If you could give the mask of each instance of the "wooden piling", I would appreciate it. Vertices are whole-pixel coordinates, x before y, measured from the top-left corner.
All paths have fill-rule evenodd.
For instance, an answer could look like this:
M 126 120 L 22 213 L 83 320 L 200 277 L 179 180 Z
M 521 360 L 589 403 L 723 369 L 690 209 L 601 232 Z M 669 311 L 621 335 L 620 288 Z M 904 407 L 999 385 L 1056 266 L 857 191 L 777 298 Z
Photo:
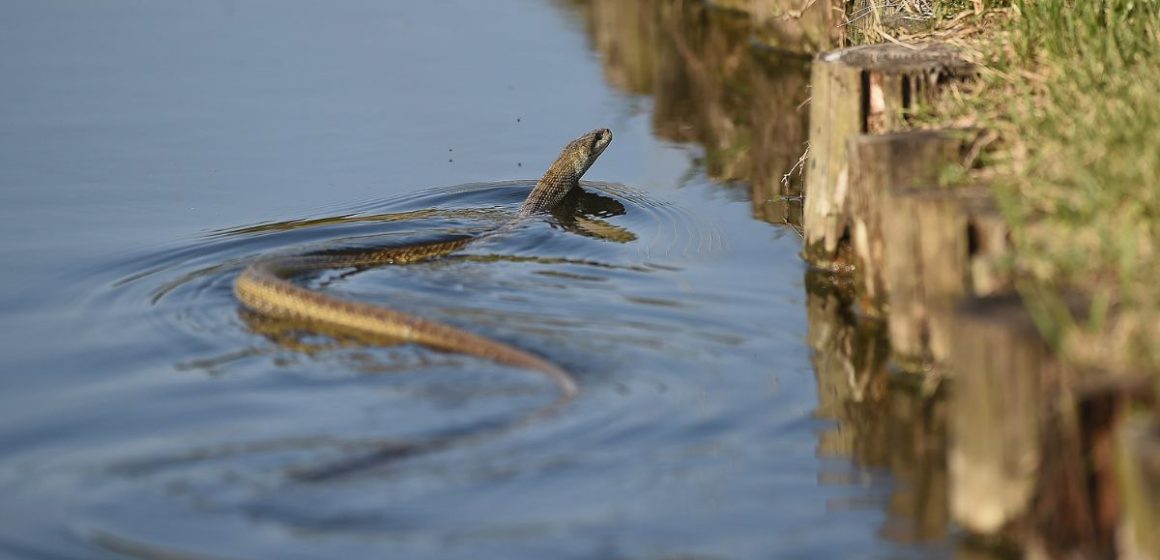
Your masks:
M 860 134 L 852 136 L 848 141 L 849 175 L 849 223 L 855 271 L 855 284 L 861 310 L 870 316 L 882 316 L 886 309 L 887 297 L 883 276 L 885 247 L 881 224 L 882 202 L 890 190 L 937 186 L 940 174 L 946 166 L 962 165 L 964 148 L 975 134 L 972 130 L 948 130 L 911 131 L 882 135 Z
M 1021 530 L 1035 493 L 1042 456 L 1041 452 L 1043 393 L 1047 378 L 1056 375 L 1058 366 L 1052 359 L 1030 316 L 1016 295 L 968 299 L 957 308 L 958 329 L 951 348 L 954 371 L 954 387 L 951 393 L 950 441 L 948 458 L 951 481 L 951 515 L 962 527 L 973 533 L 992 536 Z
M 958 336 L 953 310 L 964 296 L 992 293 L 991 289 L 1005 284 L 999 265 L 995 264 L 1006 249 L 1006 230 L 985 187 L 948 189 L 932 188 L 890 189 L 882 197 L 880 211 L 881 242 L 884 248 L 880 262 L 883 297 L 889 300 L 888 324 L 895 360 L 904 370 L 925 371 L 933 365 L 948 362 L 951 338 Z M 975 276 L 979 276 L 980 294 L 974 294 Z
M 970 76 L 975 70 L 951 48 L 937 43 L 910 47 L 888 44 L 854 47 L 825 53 L 816 58 L 811 70 L 810 157 L 807 167 L 805 221 L 805 257 L 813 266 L 837 270 L 849 270 L 851 263 L 848 245 L 848 190 L 849 170 L 847 139 L 854 134 L 887 132 L 903 126 L 908 112 L 938 91 L 938 85 L 950 80 Z
M 1160 558 L 1160 423 L 1154 413 L 1134 418 L 1124 424 L 1118 439 L 1118 467 L 1117 478 L 1124 505 L 1118 545 L 1118 551 L 1121 557 L 1131 559 Z
M 1097 558 L 1113 558 L 1123 499 L 1116 482 L 1115 454 L 1116 437 L 1134 408 L 1151 405 L 1154 400 L 1147 376 L 1115 374 L 1104 370 L 1081 370 L 1069 366 L 1055 379 L 1058 383 L 1044 387 L 1043 396 L 1041 451 L 1042 462 L 1028 525 L 1030 530 L 1024 549 L 1029 557 L 1064 558 L 1070 557 Z
M 891 190 L 886 194 L 882 224 L 883 242 L 888 248 L 884 255 L 883 277 L 890 295 L 890 312 L 887 319 L 895 360 L 904 370 L 923 371 L 936 361 L 943 361 L 947 356 L 948 331 L 946 319 L 965 292 L 968 245 L 965 217 L 954 193 L 945 190 L 922 188 Z
M 1000 211 L 988 187 L 978 185 L 957 192 L 967 214 L 967 227 L 966 231 L 969 260 L 969 269 L 967 293 L 972 296 L 985 296 L 1006 293 L 1014 291 L 1012 266 L 1013 252 L 1010 227 Z
M 1020 297 L 1010 294 L 966 299 L 956 310 L 957 331 L 951 342 L 950 362 L 954 371 L 951 405 L 949 460 L 951 479 L 951 512 L 957 523 L 974 534 L 1020 543 L 1029 557 L 1110 557 L 1134 507 L 1143 507 L 1140 527 L 1150 527 L 1160 496 L 1141 498 L 1140 474 L 1153 466 L 1160 475 L 1160 440 L 1123 436 L 1135 410 L 1156 408 L 1151 376 L 1076 368 L 1053 357 Z M 1067 303 L 1072 309 L 1083 309 L 1082 298 L 1072 296 Z M 1143 531 L 1142 547 L 1153 546 L 1153 532 Z M 1160 492 L 1160 477 L 1152 482 Z
M 810 153 L 807 168 L 806 188 L 807 194 L 804 213 L 805 258 L 818 268 L 836 268 L 850 265 L 848 253 L 839 249 L 845 249 L 846 221 L 846 189 L 848 178 L 848 163 L 846 155 L 846 138 L 863 131 L 861 84 L 862 70 L 840 63 L 826 63 L 818 59 L 811 69 L 811 96 L 809 147 Z

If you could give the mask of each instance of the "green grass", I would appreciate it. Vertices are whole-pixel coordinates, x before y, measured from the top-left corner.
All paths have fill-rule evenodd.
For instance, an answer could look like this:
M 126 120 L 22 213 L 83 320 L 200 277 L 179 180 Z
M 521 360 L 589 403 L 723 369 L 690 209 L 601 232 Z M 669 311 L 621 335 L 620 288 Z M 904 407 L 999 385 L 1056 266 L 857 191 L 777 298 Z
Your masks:
M 963 42 L 975 51 L 984 68 L 978 81 L 946 97 L 937 109 L 943 120 L 967 120 L 999 132 L 1001 139 L 991 157 L 990 180 L 1014 235 L 1018 288 L 1048 340 L 1070 360 L 1083 364 L 1160 373 L 1160 33 L 1160 0 L 1014 0 L 986 4 L 999 10 L 975 21 Z M 936 2 L 938 16 L 948 21 L 974 4 L 957 0 Z M 1070 291 L 1085 294 L 1091 305 L 1074 317 L 1062 302 Z
M 1039 302 L 1039 323 L 1072 358 L 1083 362 L 1160 370 L 1160 168 L 1160 4 L 1154 0 L 1022 0 L 1014 3 L 1015 16 L 1008 31 L 1009 47 L 995 61 L 1008 70 L 995 77 L 1015 89 L 1016 97 L 988 98 L 999 106 L 995 122 L 1018 136 L 1011 144 L 1022 157 L 1013 160 L 997 192 L 1012 223 L 1017 225 L 1015 240 L 1023 277 L 1019 287 L 1029 301 Z M 1088 318 L 1071 328 L 1073 318 L 1055 301 L 1067 289 L 1080 289 L 1095 300 Z M 1108 324 L 1102 311 L 1112 302 L 1117 303 L 1116 324 Z

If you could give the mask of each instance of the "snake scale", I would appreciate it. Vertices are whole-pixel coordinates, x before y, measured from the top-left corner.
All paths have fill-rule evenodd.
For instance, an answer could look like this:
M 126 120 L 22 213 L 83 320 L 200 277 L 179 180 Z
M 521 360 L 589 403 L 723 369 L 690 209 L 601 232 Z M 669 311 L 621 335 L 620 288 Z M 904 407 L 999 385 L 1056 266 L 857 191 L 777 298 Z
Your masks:
M 262 315 L 339 328 L 373 336 L 421 344 L 441 350 L 467 354 L 535 371 L 554 381 L 560 393 L 560 402 L 565 402 L 578 394 L 578 386 L 572 376 L 562 368 L 532 353 L 484 336 L 471 333 L 450 325 L 382 307 L 348 300 L 302 287 L 292 282 L 295 277 L 321 270 L 409 263 L 430 259 L 453 252 L 478 239 L 483 235 L 448 241 L 374 249 L 349 253 L 271 257 L 258 260 L 244 269 L 235 282 L 234 293 L 243 306 Z M 522 220 L 551 211 L 578 185 L 580 179 L 612 140 L 612 132 L 601 127 L 569 142 L 532 190 L 512 221 L 489 232 L 503 231 Z

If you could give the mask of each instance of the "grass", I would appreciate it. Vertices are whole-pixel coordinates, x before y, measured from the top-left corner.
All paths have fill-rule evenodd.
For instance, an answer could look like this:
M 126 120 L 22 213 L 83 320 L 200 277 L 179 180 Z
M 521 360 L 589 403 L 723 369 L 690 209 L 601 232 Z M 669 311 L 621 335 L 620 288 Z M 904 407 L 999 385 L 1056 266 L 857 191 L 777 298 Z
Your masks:
M 984 126 L 1000 135 L 984 172 L 1014 233 L 1016 284 L 1046 337 L 1067 359 L 1080 364 L 1160 373 L 1160 71 L 1160 0 L 1031 0 L 987 1 L 933 0 L 934 30 L 902 37 L 908 40 L 937 39 L 959 44 L 982 65 L 979 81 L 952 89 L 936 109 L 940 122 Z M 1079 313 L 1065 304 L 1069 293 L 1083 293 L 1086 304 Z

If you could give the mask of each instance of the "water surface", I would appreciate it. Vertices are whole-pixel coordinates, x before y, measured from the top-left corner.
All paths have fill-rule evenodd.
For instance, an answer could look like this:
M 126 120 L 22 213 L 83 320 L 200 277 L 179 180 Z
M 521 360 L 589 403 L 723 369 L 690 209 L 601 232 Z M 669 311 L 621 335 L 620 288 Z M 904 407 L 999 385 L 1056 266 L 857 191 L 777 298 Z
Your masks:
M 908 483 L 886 475 L 880 436 L 852 440 L 831 421 L 880 409 L 830 410 L 830 404 L 893 401 L 898 416 L 912 406 L 871 383 L 868 400 L 822 383 L 827 364 L 852 360 L 813 351 L 830 344 L 880 367 L 876 343 L 851 335 L 826 292 L 806 287 L 795 231 L 760 220 L 785 215 L 785 200 L 766 189 L 797 159 L 805 81 L 800 57 L 762 65 L 770 90 L 789 92 L 756 112 L 783 124 L 760 132 L 691 117 L 716 97 L 677 63 L 656 62 L 670 97 L 651 96 L 652 83 L 616 81 L 585 3 L 532 1 L 408 3 L 210 2 L 171 4 L 117 0 L 110 2 L 10 2 L 0 29 L 0 167 L 0 309 L 5 327 L 0 398 L 0 553 L 26 558 L 159 557 L 170 554 L 217 558 L 632 558 L 889 557 L 946 553 L 945 521 L 913 529 L 927 514 L 894 510 Z M 232 280 L 247 261 L 264 254 L 403 243 L 487 229 L 505 221 L 565 141 L 599 125 L 613 128 L 616 139 L 588 175 L 586 202 L 565 215 L 546 216 L 440 261 L 311 277 L 316 288 L 453 323 L 539 353 L 576 374 L 582 395 L 552 418 L 478 443 L 380 464 L 321 481 L 302 481 L 293 474 L 357 458 L 384 446 L 477 431 L 516 420 L 553 401 L 553 385 L 533 375 L 480 360 L 407 345 L 373 346 L 271 323 L 241 310 L 231 294 Z M 738 171 L 766 166 L 760 178 Z

